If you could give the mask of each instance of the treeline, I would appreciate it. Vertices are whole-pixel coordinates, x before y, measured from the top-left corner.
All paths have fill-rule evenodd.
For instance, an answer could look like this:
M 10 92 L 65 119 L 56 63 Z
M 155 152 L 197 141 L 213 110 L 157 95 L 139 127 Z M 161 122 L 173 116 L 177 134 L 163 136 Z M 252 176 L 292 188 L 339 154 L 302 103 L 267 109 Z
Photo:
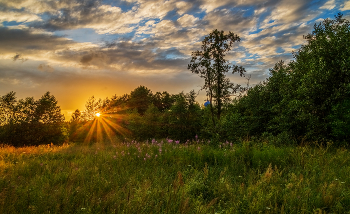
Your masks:
M 70 141 L 86 141 L 89 131 L 93 134 L 87 141 L 97 141 L 98 135 L 102 135 L 102 139 L 107 139 L 111 136 L 122 138 L 129 138 L 139 140 L 145 140 L 155 138 L 170 138 L 178 140 L 182 142 L 193 139 L 200 133 L 204 109 L 195 101 L 196 95 L 194 91 L 188 93 L 170 94 L 166 91 L 153 93 L 151 90 L 144 86 L 139 86 L 129 94 L 124 95 L 119 97 L 115 96 L 110 99 L 97 100 L 92 96 L 86 103 L 84 111 L 76 110 L 73 114 L 71 120 Z M 97 112 L 102 115 L 100 117 L 96 116 Z M 101 126 L 100 132 L 96 129 Z M 91 128 L 95 130 L 91 132 Z
M 345 146 L 350 136 L 350 22 L 342 18 L 342 14 L 338 14 L 334 20 L 327 19 L 314 26 L 313 32 L 305 36 L 306 42 L 294 55 L 294 60 L 287 64 L 281 61 L 272 68 L 268 79 L 248 89 L 231 83 L 224 73 L 231 71 L 244 77 L 245 69 L 237 66 L 230 66 L 224 58 L 233 43 L 241 40 L 233 33 L 226 34 L 222 31 L 215 30 L 203 40 L 202 51 L 193 51 L 191 63 L 188 68 L 194 73 L 205 79 L 205 85 L 201 88 L 206 91 L 210 104 L 205 107 L 196 102 L 196 93 L 192 91 L 188 93 L 170 94 L 166 91 L 154 93 L 145 86 L 140 86 L 128 94 L 103 100 L 92 97 L 86 102 L 86 109 L 82 111 L 75 110 L 69 123 L 64 123 L 57 102 L 48 92 L 38 102 L 32 98 L 16 101 L 13 92 L 1 97 L 1 117 L 0 142 L 15 145 L 49 143 L 61 143 L 66 140 L 85 142 L 93 142 L 101 140 L 112 140 L 116 138 L 143 140 L 158 138 L 167 138 L 183 142 L 197 138 L 209 140 L 213 143 L 228 141 L 233 142 L 254 139 L 281 144 L 303 144 L 309 142 L 335 142 Z M 232 100 L 232 95 L 239 96 Z
M 16 146 L 48 144 L 52 143 L 55 144 L 60 144 L 68 140 L 69 125 L 64 122 L 64 117 L 59 106 L 58 107 L 56 98 L 48 92 L 43 95 L 39 100 L 36 100 L 32 97 L 28 97 L 24 99 L 17 100 L 14 91 L 0 97 L 0 144 L 2 143 Z

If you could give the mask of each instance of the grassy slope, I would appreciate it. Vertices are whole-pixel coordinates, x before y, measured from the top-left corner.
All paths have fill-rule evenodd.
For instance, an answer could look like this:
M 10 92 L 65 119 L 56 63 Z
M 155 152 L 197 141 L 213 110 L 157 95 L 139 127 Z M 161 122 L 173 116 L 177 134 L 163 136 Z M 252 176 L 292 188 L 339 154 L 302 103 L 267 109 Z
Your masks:
M 307 147 L 291 147 L 281 148 L 264 144 L 254 145 L 247 143 L 236 145 L 225 144 L 215 148 L 201 143 L 194 143 L 187 145 L 165 142 L 107 144 L 50 146 L 18 148 L 4 147 L 0 148 L 0 213 L 153 213 L 310 213 L 319 212 L 350 213 L 350 152 L 344 149 L 334 149 Z

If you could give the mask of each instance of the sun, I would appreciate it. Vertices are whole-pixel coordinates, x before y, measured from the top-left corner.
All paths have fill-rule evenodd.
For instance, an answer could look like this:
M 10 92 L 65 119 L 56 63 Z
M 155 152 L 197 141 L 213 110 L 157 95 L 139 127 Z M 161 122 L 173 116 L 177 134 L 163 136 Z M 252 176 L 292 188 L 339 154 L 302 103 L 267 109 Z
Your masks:
M 100 113 L 96 113 L 95 115 L 96 117 L 100 117 L 102 115 Z

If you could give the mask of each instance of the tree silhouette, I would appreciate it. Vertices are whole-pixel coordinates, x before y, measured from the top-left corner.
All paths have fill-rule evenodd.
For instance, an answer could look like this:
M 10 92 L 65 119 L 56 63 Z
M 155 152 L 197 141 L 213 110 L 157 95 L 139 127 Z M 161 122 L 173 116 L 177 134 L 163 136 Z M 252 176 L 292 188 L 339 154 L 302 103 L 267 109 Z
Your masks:
M 222 31 L 215 30 L 203 39 L 202 44 L 202 50 L 193 52 L 191 62 L 188 67 L 193 73 L 200 74 L 198 75 L 206 80 L 202 88 L 206 91 L 209 98 L 213 123 L 215 127 L 214 111 L 212 103 L 215 102 L 217 111 L 216 116 L 219 121 L 222 111 L 223 104 L 229 100 L 231 95 L 240 89 L 240 85 L 235 85 L 226 77 L 225 73 L 229 72 L 232 68 L 232 73 L 238 73 L 243 77 L 245 70 L 243 67 L 234 66 L 230 66 L 227 60 L 224 58 L 226 53 L 231 50 L 232 44 L 240 41 L 240 38 L 232 32 L 226 34 Z

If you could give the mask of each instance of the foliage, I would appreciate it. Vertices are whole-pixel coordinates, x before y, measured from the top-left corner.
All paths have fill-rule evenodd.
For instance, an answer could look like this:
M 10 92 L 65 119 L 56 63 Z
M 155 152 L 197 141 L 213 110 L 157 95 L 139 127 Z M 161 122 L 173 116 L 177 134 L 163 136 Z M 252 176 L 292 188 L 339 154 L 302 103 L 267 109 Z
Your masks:
M 342 14 L 338 14 L 334 20 L 327 19 L 320 23 L 315 25 L 312 33 L 306 36 L 307 44 L 303 45 L 294 55 L 295 60 L 286 65 L 282 61 L 277 63 L 274 68 L 270 70 L 270 77 L 263 83 L 257 85 L 249 90 L 246 96 L 242 97 L 234 104 L 233 111 L 230 115 L 235 115 L 236 121 L 233 123 L 239 123 L 241 127 L 245 127 L 244 133 L 250 136 L 259 136 L 267 132 L 275 136 L 283 136 L 287 135 L 301 143 L 305 141 L 343 141 L 349 137 L 349 113 L 348 109 L 350 97 L 350 47 L 350 22 L 342 18 Z
M 198 134 L 200 130 L 201 112 L 199 104 L 195 100 L 196 96 L 194 91 L 189 92 L 191 93 L 185 94 L 181 93 L 177 95 L 176 94 L 175 103 L 170 109 L 167 114 L 168 114 L 168 118 L 169 130 L 168 129 L 169 137 L 184 142 L 187 140 L 192 139 Z
M 96 113 L 100 112 L 102 109 L 102 99 L 96 100 L 97 99 L 93 96 L 87 100 L 87 101 L 85 105 L 86 110 L 82 112 L 82 116 L 81 116 L 84 121 L 89 121 L 94 119 L 96 115 Z M 74 116 L 76 115 L 72 115 L 72 117 Z
M 236 93 L 240 87 L 239 85 L 235 85 L 226 77 L 225 73 L 232 69 L 232 73 L 239 73 L 240 76 L 244 75 L 245 69 L 237 66 L 230 66 L 227 60 L 224 59 L 226 53 L 231 50 L 232 44 L 240 41 L 240 38 L 232 32 L 226 34 L 222 31 L 215 30 L 203 39 L 202 44 L 202 51 L 198 51 L 192 52 L 192 56 L 191 63 L 187 66 L 192 72 L 200 75 L 205 81 L 204 85 L 202 89 L 206 90 L 210 103 L 213 124 L 215 125 L 213 103 L 214 100 L 217 108 L 216 116 L 219 121 L 222 111 L 223 104 L 229 101 L 232 93 Z
M 130 97 L 128 101 L 128 107 L 131 109 L 136 108 L 139 114 L 142 115 L 145 113 L 152 100 L 152 92 L 147 87 L 143 86 L 140 86 L 138 87 L 130 93 Z
M 152 100 L 153 105 L 155 105 L 161 113 L 162 112 L 163 112 L 170 109 L 170 108 L 173 104 L 175 102 L 175 98 L 174 96 L 169 94 L 169 93 L 165 91 L 161 93 L 159 92 L 157 92 L 153 95 Z
M 31 97 L 17 101 L 14 92 L 11 92 L 1 97 L 0 101 L 1 113 L 0 142 L 14 146 L 33 145 L 47 144 L 52 143 L 57 144 L 61 144 L 67 140 L 68 132 L 67 126 L 64 122 L 64 117 L 61 113 L 60 107 L 57 104 L 56 98 L 48 92 L 43 95 L 40 99 L 36 101 Z

